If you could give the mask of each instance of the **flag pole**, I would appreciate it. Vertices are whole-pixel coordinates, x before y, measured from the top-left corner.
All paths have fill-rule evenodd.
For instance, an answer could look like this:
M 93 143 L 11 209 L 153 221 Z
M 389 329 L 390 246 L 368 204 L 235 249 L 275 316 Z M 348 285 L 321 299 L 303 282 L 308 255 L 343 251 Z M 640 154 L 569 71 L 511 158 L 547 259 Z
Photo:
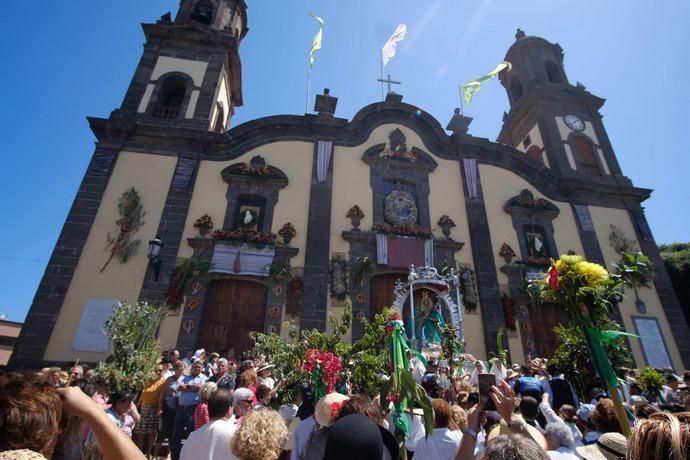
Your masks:
M 384 89 L 383 76 L 384 65 L 383 64 L 383 53 L 382 51 L 378 54 L 380 54 L 380 75 L 381 85 L 382 101 L 385 101 Z
M 462 86 L 460 86 L 459 96 L 460 102 L 460 111 L 461 115 L 464 115 L 463 98 Z
M 305 114 L 308 113 L 309 97 L 310 90 L 310 86 L 311 68 L 308 72 L 307 86 L 306 91 L 305 110 Z

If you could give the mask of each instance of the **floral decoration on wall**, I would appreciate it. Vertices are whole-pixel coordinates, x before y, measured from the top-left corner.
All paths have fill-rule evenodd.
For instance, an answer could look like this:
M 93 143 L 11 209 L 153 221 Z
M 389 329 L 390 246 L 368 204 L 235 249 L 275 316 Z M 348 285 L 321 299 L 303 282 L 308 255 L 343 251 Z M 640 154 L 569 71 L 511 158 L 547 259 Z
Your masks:
M 388 234 L 395 234 L 405 236 L 410 236 L 426 238 L 432 238 L 432 230 L 416 225 L 392 225 L 385 223 L 383 224 L 377 224 L 372 227 L 372 232 Z
M 330 290 L 331 296 L 343 301 L 349 293 L 348 262 L 340 256 L 331 258 L 329 271 L 330 279 Z
M 134 239 L 133 236 L 144 224 L 143 218 L 146 214 L 141 203 L 141 199 L 139 194 L 133 186 L 123 193 L 118 202 L 118 210 L 120 217 L 116 222 L 117 230 L 107 235 L 107 242 L 106 249 L 110 254 L 106 262 L 100 270 L 101 274 L 116 255 L 121 263 L 126 263 L 131 256 L 135 255 L 141 243 L 141 239 Z

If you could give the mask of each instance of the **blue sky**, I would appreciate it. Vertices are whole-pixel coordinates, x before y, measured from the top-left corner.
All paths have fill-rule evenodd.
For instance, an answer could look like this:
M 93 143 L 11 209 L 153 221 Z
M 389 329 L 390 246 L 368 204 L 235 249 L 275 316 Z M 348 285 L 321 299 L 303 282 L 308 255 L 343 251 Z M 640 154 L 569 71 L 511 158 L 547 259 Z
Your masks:
M 244 106 L 237 109 L 232 125 L 267 115 L 305 113 L 307 53 L 318 24 L 307 14 L 312 10 L 325 19 L 323 47 L 317 56 L 312 75 L 311 108 L 315 91 L 328 86 L 339 101 L 336 116 L 351 118 L 362 107 L 380 99 L 379 50 L 399 22 L 407 23 L 408 35 L 385 70 L 404 84 L 396 88 L 406 101 L 433 115 L 444 127 L 459 104 L 458 85 L 495 67 L 513 42 L 516 27 L 560 44 L 565 52 L 565 69 L 571 83 L 582 82 L 594 94 L 607 99 L 602 111 L 606 128 L 624 173 L 638 186 L 654 189 L 653 197 L 644 204 L 657 242 L 690 241 L 687 138 L 690 91 L 687 81 L 690 35 L 690 2 L 678 0 L 665 2 L 580 0 L 576 2 L 457 0 L 344 0 L 248 0 L 249 32 L 241 46 Z M 0 87 L 5 88 L 0 111 L 1 145 L 0 214 L 5 225 L 0 226 L 0 314 L 7 313 L 10 320 L 23 321 L 94 148 L 95 139 L 89 129 L 85 116 L 105 117 L 120 104 L 142 51 L 141 22 L 153 22 L 167 11 L 176 12 L 177 0 L 119 0 L 115 2 L 72 0 L 68 2 L 4 0 L 5 12 L 0 18 Z M 464 113 L 474 118 L 469 134 L 494 140 L 499 132 L 503 112 L 509 109 L 504 89 L 495 81 L 484 87 Z

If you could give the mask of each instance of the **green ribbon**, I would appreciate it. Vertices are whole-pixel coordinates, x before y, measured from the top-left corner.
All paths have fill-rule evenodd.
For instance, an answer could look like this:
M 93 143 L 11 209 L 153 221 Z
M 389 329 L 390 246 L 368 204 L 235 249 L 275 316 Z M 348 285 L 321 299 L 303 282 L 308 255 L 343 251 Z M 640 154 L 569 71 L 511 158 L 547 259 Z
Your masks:
M 622 331 L 612 330 L 599 330 L 595 328 L 591 328 L 593 336 L 597 337 L 602 343 L 611 343 L 618 338 L 622 336 L 626 336 L 636 338 L 640 338 L 638 335 Z
M 605 343 L 611 343 L 616 339 L 622 336 L 640 337 L 637 335 L 621 331 L 607 330 L 601 330 L 587 325 L 583 325 L 582 329 L 589 348 L 592 360 L 595 367 L 601 378 L 610 386 L 614 388 L 618 386 L 618 378 L 612 366 L 607 353 L 603 345 Z
M 323 370 L 321 365 L 317 364 L 314 368 L 311 374 L 311 379 L 312 389 L 314 397 L 314 401 L 316 402 L 320 401 L 323 396 L 325 396 L 325 385 L 323 381 Z
M 406 352 L 410 350 L 403 336 L 401 324 L 397 321 L 393 323 L 393 328 L 391 336 L 391 347 L 392 367 L 394 383 L 394 390 L 399 396 L 401 393 L 401 372 L 409 368 L 409 364 Z M 396 431 L 402 435 L 404 440 L 408 437 L 409 429 L 409 424 L 407 418 L 404 414 L 404 410 L 407 406 L 407 400 L 403 399 L 394 402 L 393 420 Z

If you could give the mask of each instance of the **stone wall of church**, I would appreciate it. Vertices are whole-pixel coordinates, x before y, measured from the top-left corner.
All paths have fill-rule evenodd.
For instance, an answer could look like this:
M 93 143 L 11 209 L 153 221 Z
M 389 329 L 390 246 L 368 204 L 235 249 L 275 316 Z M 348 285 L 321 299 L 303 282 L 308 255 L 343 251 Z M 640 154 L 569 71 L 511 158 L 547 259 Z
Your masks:
M 106 353 L 85 353 L 72 350 L 72 344 L 87 301 L 92 298 L 123 299 L 130 302 L 136 302 L 148 266 L 147 251 L 147 241 L 155 235 L 166 198 L 166 193 L 175 168 L 176 158 L 163 156 L 124 152 L 120 152 L 83 250 L 44 355 L 45 361 L 68 361 L 77 358 L 88 363 L 105 359 Z M 145 213 L 144 224 L 133 237 L 142 240 L 138 252 L 123 264 L 115 257 L 101 274 L 100 270 L 108 259 L 107 244 L 107 235 L 117 230 L 115 222 L 121 217 L 118 213 L 118 202 L 123 193 L 132 186 L 139 193 Z
M 635 304 L 636 300 L 632 289 L 626 288 L 624 300 L 619 304 L 624 324 L 626 330 L 633 333 L 638 333 L 635 323 L 635 319 L 650 318 L 656 318 L 663 336 L 664 344 L 675 369 L 684 369 L 683 363 L 657 292 L 653 283 L 648 287 L 638 287 L 638 293 L 640 298 L 646 306 L 646 312 L 639 311 Z M 622 230 L 626 237 L 640 244 L 635 232 L 634 225 L 627 210 L 590 206 L 590 211 L 592 218 L 607 267 L 610 268 L 612 263 L 617 263 L 620 257 L 609 242 L 609 236 L 611 232 L 611 224 Z M 639 340 L 632 339 L 630 343 L 637 365 L 641 367 L 648 364 L 648 362 Z

